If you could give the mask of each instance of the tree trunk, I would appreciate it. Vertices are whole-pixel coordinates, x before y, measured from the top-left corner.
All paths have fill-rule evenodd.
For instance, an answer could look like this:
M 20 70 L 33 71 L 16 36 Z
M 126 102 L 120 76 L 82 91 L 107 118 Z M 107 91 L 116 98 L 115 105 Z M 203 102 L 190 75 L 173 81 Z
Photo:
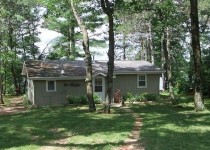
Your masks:
M 108 59 L 109 59 L 107 65 L 108 65 L 107 80 L 107 90 L 108 102 L 108 106 L 107 110 L 109 114 L 110 112 L 111 104 L 113 92 L 113 79 L 114 63 L 114 57 L 115 53 L 114 48 L 115 43 L 114 38 L 114 24 L 113 20 L 114 9 L 110 1 L 108 0 L 101 0 L 101 6 L 104 12 L 107 14 L 109 23 L 109 42 Z
M 195 90 L 194 97 L 195 109 L 196 111 L 200 111 L 204 110 L 204 104 L 202 92 L 203 87 L 202 82 L 202 76 L 201 71 L 202 73 L 201 55 L 200 43 L 199 34 L 199 27 L 198 10 L 198 1 L 196 0 L 190 0 L 191 11 L 190 15 L 191 19 L 191 26 L 192 44 L 193 53 L 194 63 L 194 75 L 195 77 L 194 82 Z
M 70 60 L 75 60 L 76 56 L 75 51 L 75 41 L 74 37 L 75 33 L 75 29 L 74 26 L 70 25 L 72 26 L 69 26 L 68 41 L 68 46 L 67 55 L 69 59 L 70 57 Z
M 18 81 L 15 68 L 16 66 L 15 67 L 13 62 L 12 61 L 11 67 L 11 71 L 13 79 L 13 83 L 15 88 L 16 95 L 19 95 L 20 93 L 20 88 L 18 84 Z
M 3 97 L 3 76 L 1 72 L 3 67 L 3 62 L 1 59 L 0 64 L 0 104 L 4 104 Z M 1 54 L 1 49 L 0 52 Z
M 4 104 L 3 97 L 3 77 L 0 73 L 0 103 L 3 104 Z
M 108 113 L 110 113 L 110 108 L 112 99 L 113 91 L 113 79 L 114 63 L 114 42 L 115 44 L 114 39 L 114 31 L 113 27 L 114 29 L 113 17 L 111 14 L 109 17 L 109 47 L 108 56 L 109 60 L 107 64 L 108 64 L 107 82 L 108 87 L 107 88 L 107 92 L 109 103 L 108 109 Z
M 85 82 L 86 82 L 87 97 L 89 104 L 89 111 L 92 112 L 96 111 L 96 109 L 93 97 L 93 93 L 92 78 L 92 62 L 91 55 L 89 49 L 89 39 L 87 30 L 83 22 L 80 18 L 74 6 L 74 4 L 73 0 L 70 0 L 70 5 L 73 11 L 75 18 L 76 19 L 79 26 L 82 32 L 83 36 L 83 48 L 85 53 L 86 69 L 86 78 Z
M 126 46 L 127 48 L 126 43 L 126 36 L 124 32 L 123 34 L 123 60 L 126 60 Z
M 151 24 L 149 24 L 149 33 L 150 35 L 148 41 L 149 39 L 148 43 L 149 41 L 149 47 L 148 45 L 149 52 L 149 56 L 150 54 L 149 59 L 150 57 L 150 61 L 154 66 L 155 61 L 154 63 L 154 53 L 152 39 L 152 33 Z
M 71 43 L 70 41 L 71 49 L 71 59 L 75 60 L 76 56 L 76 52 L 74 51 L 76 51 L 75 44 L 75 37 L 74 39 L 75 33 L 75 28 L 73 25 L 71 28 Z
M 163 44 L 163 48 L 165 60 L 165 64 L 166 74 L 167 77 L 166 77 L 168 85 L 168 88 L 171 100 L 173 101 L 174 99 L 173 85 L 172 80 L 172 70 L 171 61 L 170 46 L 169 48 L 170 44 L 169 37 L 169 32 L 168 27 L 164 33 Z

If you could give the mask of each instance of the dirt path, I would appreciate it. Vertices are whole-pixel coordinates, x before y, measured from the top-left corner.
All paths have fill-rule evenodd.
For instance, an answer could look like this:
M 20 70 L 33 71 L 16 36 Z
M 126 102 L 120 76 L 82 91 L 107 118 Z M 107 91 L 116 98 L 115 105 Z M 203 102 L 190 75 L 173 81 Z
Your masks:
M 23 101 L 22 96 L 18 96 L 18 97 L 11 98 L 9 104 L 7 106 L 3 104 L 0 104 L 0 114 L 10 114 L 24 112 L 26 111 L 26 109 L 23 105 Z
M 131 113 L 135 120 L 133 128 L 128 138 L 125 140 L 124 145 L 119 148 L 119 150 L 145 150 L 144 145 L 140 142 L 142 141 L 139 141 L 140 132 L 142 125 L 142 120 L 138 115 L 138 114 L 134 112 L 128 107 L 122 107 L 127 113 Z

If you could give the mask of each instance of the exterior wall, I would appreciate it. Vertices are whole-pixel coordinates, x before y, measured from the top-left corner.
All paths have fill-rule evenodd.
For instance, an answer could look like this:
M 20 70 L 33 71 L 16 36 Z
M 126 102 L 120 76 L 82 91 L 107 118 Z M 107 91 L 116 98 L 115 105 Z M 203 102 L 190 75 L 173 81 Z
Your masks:
M 39 106 L 51 106 L 62 105 L 66 103 L 67 103 L 66 95 L 78 96 L 82 96 L 86 95 L 86 88 L 85 81 L 83 80 L 67 80 L 69 81 L 63 80 L 57 80 L 56 83 L 56 91 L 48 92 L 46 90 L 46 80 L 35 80 L 33 81 L 29 80 L 32 86 L 29 88 L 28 86 L 28 95 L 32 104 L 35 104 Z M 150 74 L 147 75 L 147 87 L 145 88 L 137 88 L 137 76 L 138 75 L 135 74 L 131 75 L 116 75 L 116 76 L 113 81 L 113 95 L 115 90 L 116 89 L 120 89 L 121 93 L 121 95 L 125 94 L 128 92 L 130 92 L 134 94 L 138 94 L 145 93 L 145 92 L 150 93 L 159 94 L 159 81 L 160 75 L 158 74 L 154 75 Z M 105 81 L 105 96 L 106 94 L 107 87 L 106 83 L 106 79 Z
M 83 80 L 71 81 L 57 80 L 56 83 L 56 91 L 52 92 L 47 92 L 46 89 L 46 81 L 44 80 L 35 80 L 34 83 L 34 96 L 35 104 L 39 106 L 44 106 L 48 105 L 51 106 L 62 105 L 66 103 L 67 103 L 67 101 L 66 96 L 69 95 L 78 96 L 82 96 L 86 95 L 86 90 L 85 81 Z
M 160 75 L 158 74 L 147 74 L 147 87 L 145 88 L 137 88 L 137 75 L 135 74 L 131 75 L 116 75 L 116 78 L 114 80 L 113 90 L 115 91 L 115 89 L 120 89 L 122 95 L 128 93 L 126 92 L 130 92 L 134 94 L 138 94 L 138 95 L 142 93 L 148 93 L 159 94 L 159 81 Z

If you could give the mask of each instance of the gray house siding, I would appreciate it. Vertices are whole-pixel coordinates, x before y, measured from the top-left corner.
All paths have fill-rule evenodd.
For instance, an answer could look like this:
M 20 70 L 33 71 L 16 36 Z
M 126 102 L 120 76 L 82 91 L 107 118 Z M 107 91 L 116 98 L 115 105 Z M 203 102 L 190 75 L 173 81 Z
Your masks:
M 129 75 L 116 75 L 116 78 L 114 80 L 113 90 L 115 91 L 115 89 L 120 89 L 122 95 L 128 93 L 126 92 L 130 92 L 134 94 L 148 93 L 159 94 L 159 81 L 160 75 L 158 74 L 147 74 L 147 87 L 145 88 L 137 88 L 137 74 L 131 74 Z
M 56 83 L 56 91 L 48 92 L 46 90 L 46 80 L 34 80 L 34 91 L 35 95 L 34 96 L 35 104 L 39 106 L 43 106 L 48 105 L 52 106 L 61 105 L 67 103 L 66 95 L 78 96 L 81 96 L 86 95 L 86 89 L 84 80 L 71 81 L 69 80 L 66 81 L 62 80 L 57 80 Z

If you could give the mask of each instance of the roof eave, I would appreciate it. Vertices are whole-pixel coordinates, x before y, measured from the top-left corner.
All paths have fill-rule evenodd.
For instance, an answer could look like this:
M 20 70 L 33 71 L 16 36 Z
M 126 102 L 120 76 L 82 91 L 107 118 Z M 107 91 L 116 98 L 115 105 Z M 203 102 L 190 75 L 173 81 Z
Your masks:
M 162 70 L 160 71 L 128 71 L 124 72 L 118 71 L 119 72 L 114 72 L 114 74 L 161 74 L 166 72 Z
M 82 80 L 86 78 L 83 76 L 68 77 L 66 77 L 66 76 L 64 77 L 28 77 L 28 79 L 33 80 Z

